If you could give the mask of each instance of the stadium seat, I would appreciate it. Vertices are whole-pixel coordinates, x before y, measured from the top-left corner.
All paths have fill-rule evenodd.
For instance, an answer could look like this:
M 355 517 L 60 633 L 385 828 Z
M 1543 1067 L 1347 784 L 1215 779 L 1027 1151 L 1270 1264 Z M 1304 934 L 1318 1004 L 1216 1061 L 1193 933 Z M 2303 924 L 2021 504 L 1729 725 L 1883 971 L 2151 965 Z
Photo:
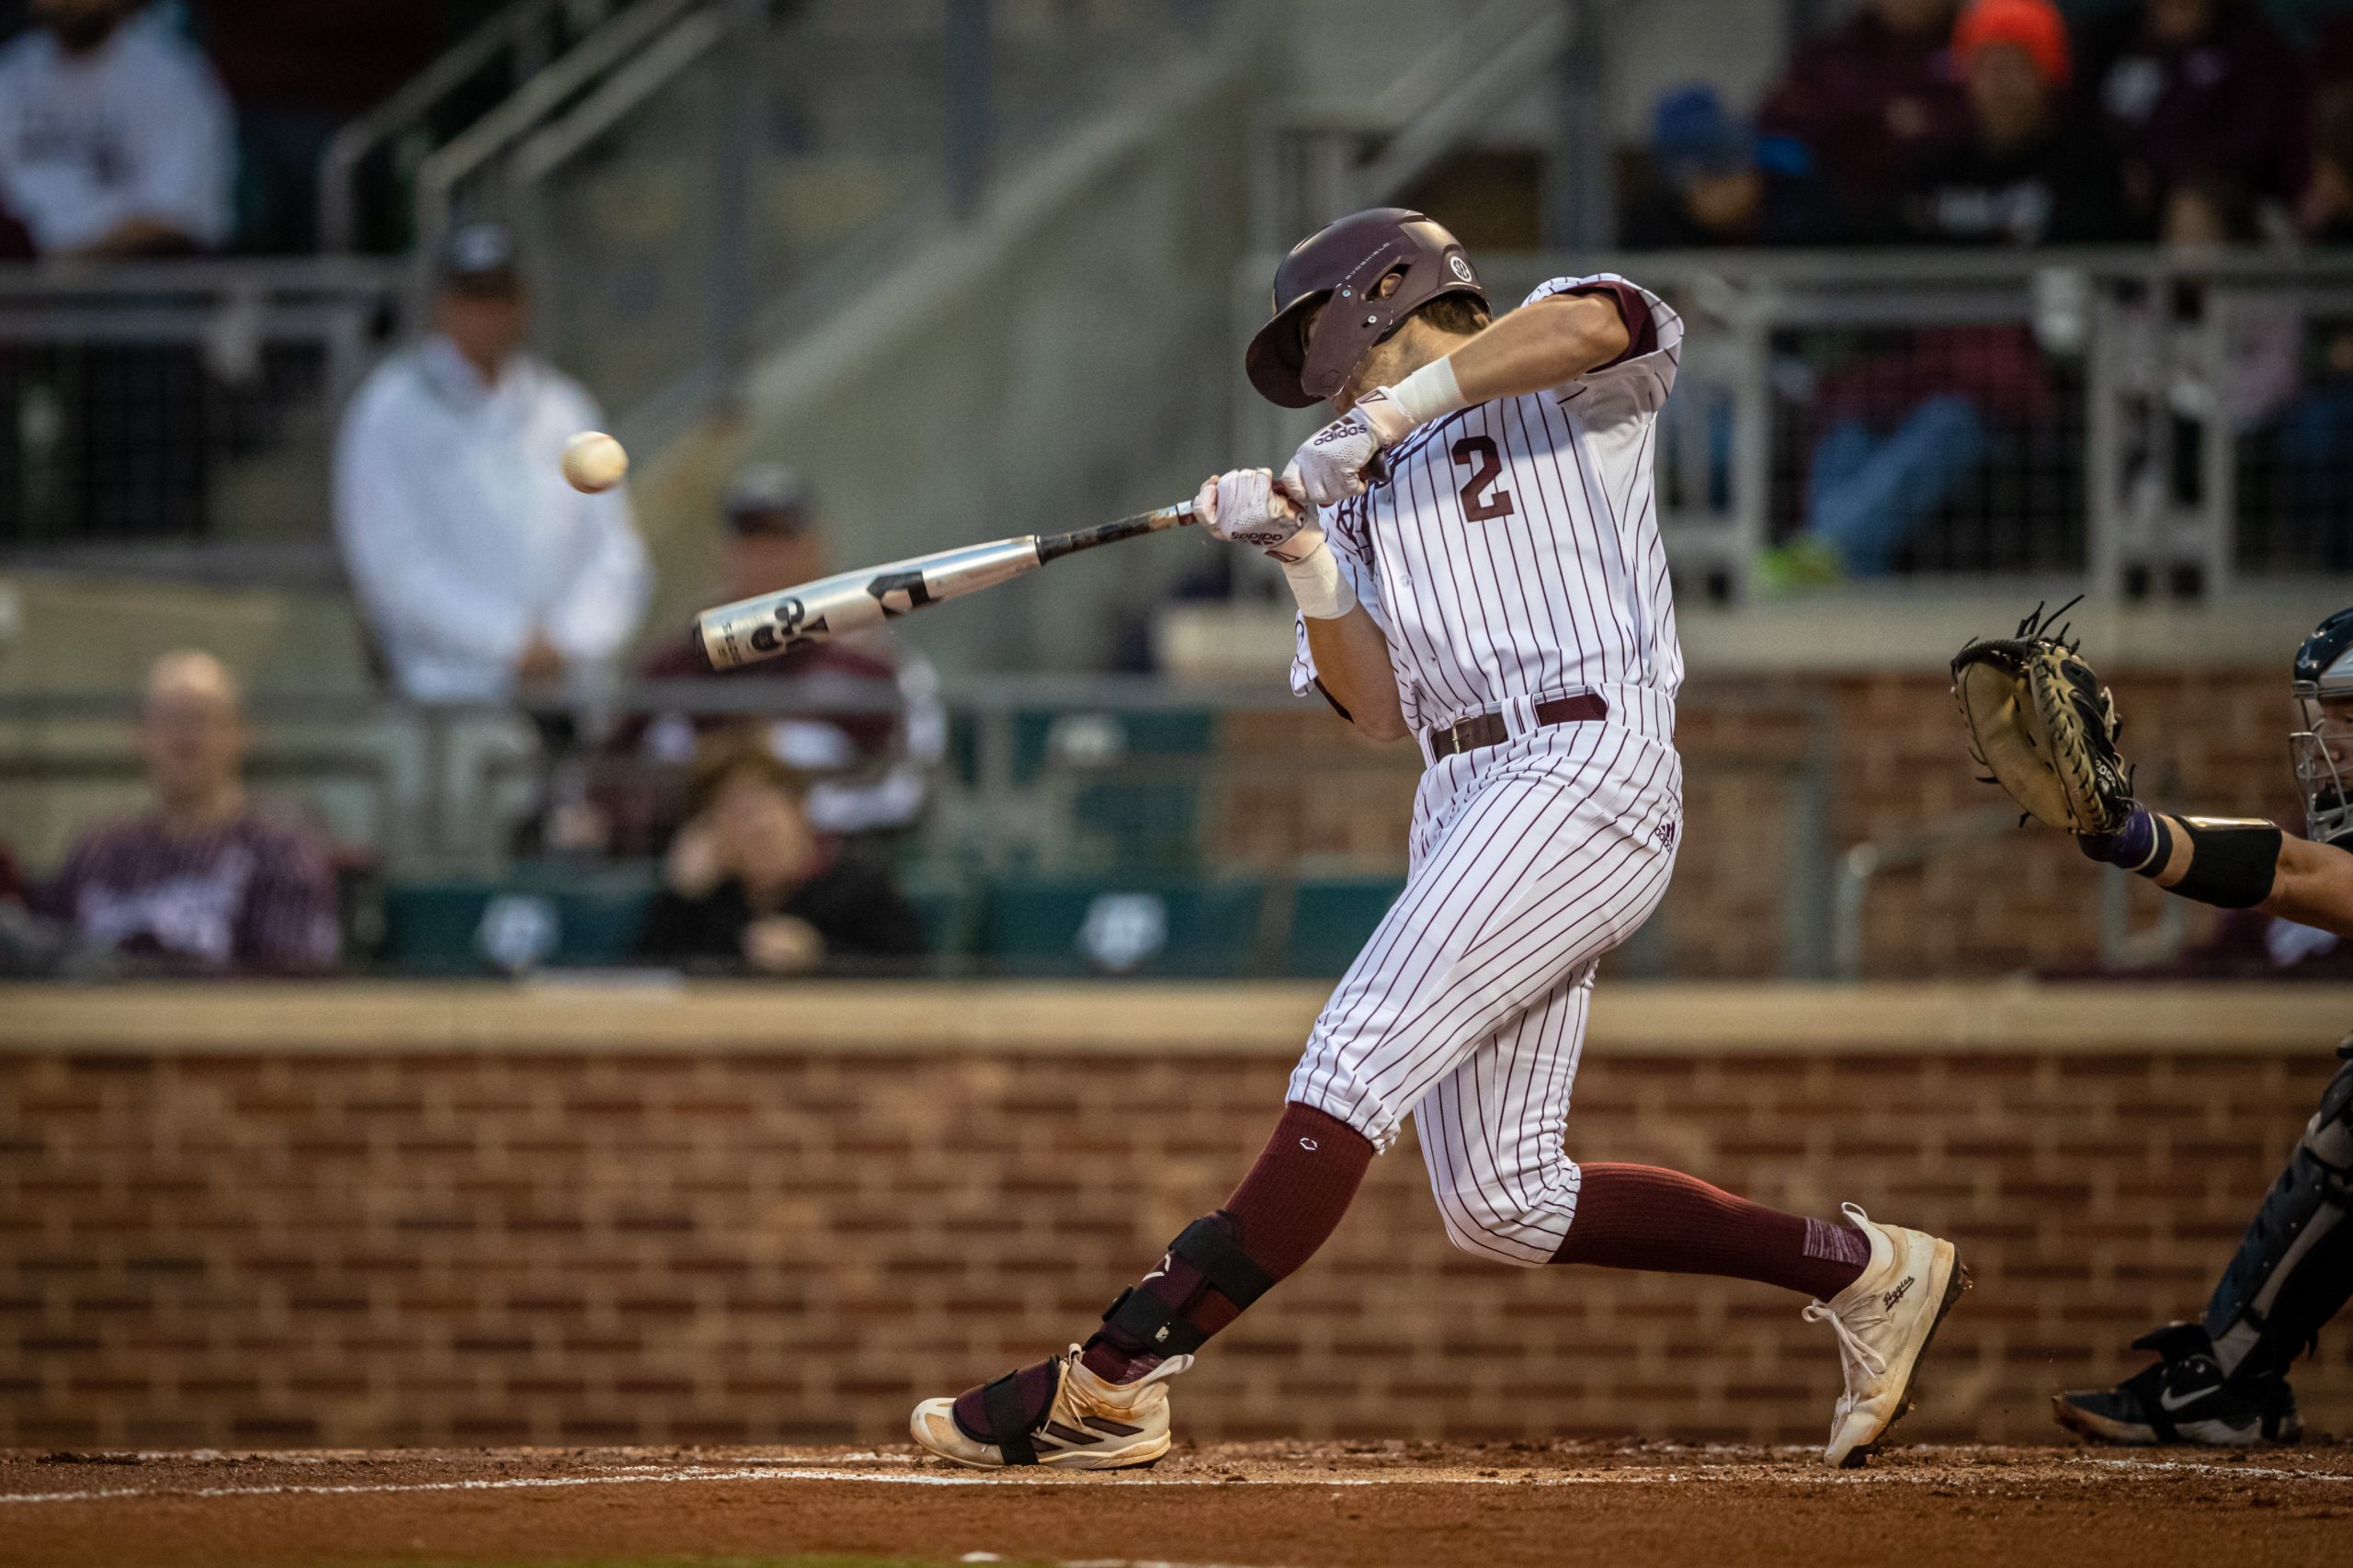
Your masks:
M 937 960 L 952 960 L 971 953 L 979 910 L 975 889 L 952 869 L 916 860 L 897 871 L 900 892 L 920 918 L 926 937 L 926 950 Z
M 991 886 L 985 894 L 980 951 L 988 968 L 1003 972 L 1047 975 L 1106 974 L 1169 977 L 1228 977 L 1250 973 L 1256 966 L 1266 890 L 1256 881 L 1067 877 L 1007 880 Z
M 392 883 L 384 892 L 385 958 L 390 966 L 408 971 L 443 973 L 624 964 L 632 961 L 645 909 L 658 885 L 659 869 L 654 862 L 628 862 L 608 866 L 579 867 L 545 863 L 518 865 L 504 878 L 459 878 Z
M 1284 967 L 1286 973 L 1304 977 L 1336 977 L 1345 971 L 1404 886 L 1403 878 L 1362 877 L 1302 881 L 1297 887 L 1293 897 Z

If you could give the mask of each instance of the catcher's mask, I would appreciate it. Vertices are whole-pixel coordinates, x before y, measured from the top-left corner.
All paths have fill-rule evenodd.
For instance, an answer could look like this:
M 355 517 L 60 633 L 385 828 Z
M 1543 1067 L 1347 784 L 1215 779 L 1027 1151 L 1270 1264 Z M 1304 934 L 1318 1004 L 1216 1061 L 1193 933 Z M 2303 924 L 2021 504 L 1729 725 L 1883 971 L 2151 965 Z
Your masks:
M 1337 395 L 1370 349 L 1395 331 L 1416 308 L 1447 293 L 1465 293 L 1485 306 L 1489 301 L 1461 245 L 1449 231 L 1417 210 L 1380 207 L 1342 218 L 1297 244 L 1279 266 L 1274 281 L 1271 319 L 1254 337 L 1245 359 L 1247 375 L 1260 394 L 1281 407 L 1307 407 Z M 1308 346 L 1302 339 L 1305 322 L 1316 304 L 1332 301 Z M 1379 287 L 1393 274 L 1398 280 L 1391 293 L 1380 297 Z
M 2306 809 L 2306 837 L 2331 845 L 2353 836 L 2353 792 L 2347 790 L 2346 770 L 2353 766 L 2353 718 L 2330 713 L 2331 705 L 2353 704 L 2353 608 L 2331 615 L 2303 642 L 2296 654 L 2291 685 L 2302 725 L 2290 738 L 2290 760 Z

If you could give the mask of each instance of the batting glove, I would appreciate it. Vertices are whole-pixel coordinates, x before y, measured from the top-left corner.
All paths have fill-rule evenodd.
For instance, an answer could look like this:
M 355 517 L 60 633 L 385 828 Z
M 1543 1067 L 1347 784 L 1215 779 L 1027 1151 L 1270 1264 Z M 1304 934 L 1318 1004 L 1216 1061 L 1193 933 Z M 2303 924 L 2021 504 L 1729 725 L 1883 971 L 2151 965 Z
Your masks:
M 1194 512 L 1203 527 L 1214 537 L 1223 540 L 1252 545 L 1278 556 L 1313 519 L 1293 494 L 1285 494 L 1267 469 L 1256 467 L 1211 476 L 1201 487 L 1194 501 Z
M 1383 388 L 1368 392 L 1349 413 L 1319 430 L 1298 449 L 1284 475 L 1318 507 L 1331 506 L 1366 491 L 1369 472 L 1382 451 L 1403 440 L 1418 423 L 1404 411 L 1391 389 Z

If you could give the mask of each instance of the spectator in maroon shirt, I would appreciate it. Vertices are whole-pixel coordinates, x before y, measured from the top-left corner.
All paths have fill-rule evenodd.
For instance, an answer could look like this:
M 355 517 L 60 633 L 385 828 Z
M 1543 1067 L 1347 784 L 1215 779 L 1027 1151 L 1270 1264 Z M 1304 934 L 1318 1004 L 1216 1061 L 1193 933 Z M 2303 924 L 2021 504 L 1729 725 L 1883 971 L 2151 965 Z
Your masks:
M 720 679 L 744 689 L 766 688 L 812 699 L 816 709 L 782 699 L 774 716 L 733 712 L 694 717 L 676 711 L 641 716 L 620 726 L 613 750 L 679 770 L 695 756 L 697 741 L 755 718 L 777 758 L 809 776 L 806 813 L 819 833 L 837 836 L 896 832 L 914 825 L 928 801 L 929 771 L 946 753 L 946 720 L 932 666 L 884 633 L 816 643 L 715 677 L 685 640 L 658 648 L 640 670 L 646 680 Z M 779 463 L 750 464 L 734 478 L 726 501 L 723 578 L 710 603 L 730 602 L 807 583 L 832 570 L 813 494 L 794 472 Z M 682 791 L 612 788 L 599 792 L 612 853 L 656 852 L 686 814 Z
M 2309 136 L 2306 76 L 2301 60 L 2290 42 L 2250 0 L 2143 0 L 2082 28 L 2076 49 L 2087 106 L 2124 165 L 2126 192 L 2142 224 L 2155 227 L 2174 189 L 2190 184 L 2235 187 L 2256 202 L 2289 208 L 2302 195 Z
M 1811 154 L 1813 175 L 1858 208 L 1867 208 L 1885 193 L 1898 172 L 1927 149 L 1960 140 L 1966 133 L 1967 108 L 1961 80 L 1948 46 L 1956 0 L 1868 0 L 1847 23 L 1800 46 L 1780 80 L 1768 91 L 1756 118 L 1760 137 L 1799 144 Z
M 157 802 L 153 813 L 92 831 L 75 844 L 40 901 L 42 911 L 72 925 L 85 945 L 160 960 L 171 967 L 201 972 L 286 973 L 326 970 L 338 957 L 333 875 L 324 851 L 307 835 L 267 818 L 249 802 L 242 776 L 250 736 L 233 676 L 210 654 L 186 651 L 166 654 L 152 667 L 137 742 Z

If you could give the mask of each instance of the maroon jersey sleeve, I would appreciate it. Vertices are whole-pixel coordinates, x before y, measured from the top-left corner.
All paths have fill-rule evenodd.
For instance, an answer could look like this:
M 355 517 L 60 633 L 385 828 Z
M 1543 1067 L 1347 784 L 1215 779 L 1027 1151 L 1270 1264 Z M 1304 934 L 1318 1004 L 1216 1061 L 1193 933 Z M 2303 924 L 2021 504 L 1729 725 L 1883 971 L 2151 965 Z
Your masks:
M 1599 371 L 1656 351 L 1659 346 L 1657 331 L 1651 306 L 1640 289 L 1624 281 L 1595 281 L 1564 291 L 1558 298 L 1602 297 L 1613 301 L 1629 335 L 1629 348 L 1605 363 L 1592 368 Z
M 339 954 L 333 869 L 324 849 L 307 835 L 283 827 L 256 825 L 250 841 L 256 865 L 237 925 L 234 963 L 241 970 L 282 973 L 313 971 L 334 966 Z

